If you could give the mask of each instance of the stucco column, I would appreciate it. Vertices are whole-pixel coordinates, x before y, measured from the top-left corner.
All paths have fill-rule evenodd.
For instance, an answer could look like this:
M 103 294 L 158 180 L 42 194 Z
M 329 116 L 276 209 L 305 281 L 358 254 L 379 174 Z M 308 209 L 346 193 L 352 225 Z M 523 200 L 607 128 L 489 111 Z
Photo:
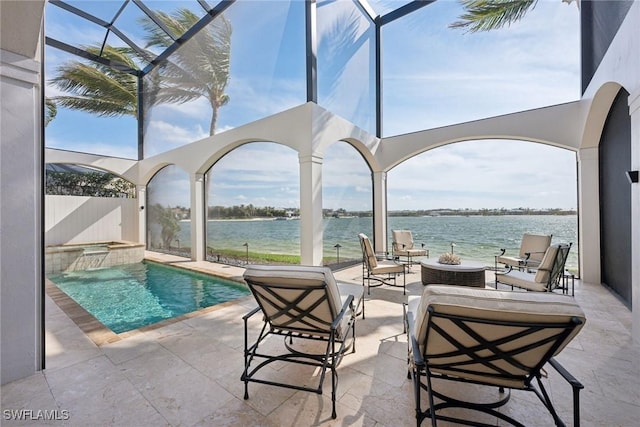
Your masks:
M 590 283 L 601 284 L 600 239 L 600 229 L 599 182 L 598 147 L 580 149 L 578 153 L 579 207 L 580 218 L 579 225 L 580 257 L 580 275 L 582 280 Z
M 206 253 L 204 233 L 206 228 L 205 205 L 205 175 L 200 172 L 195 174 L 191 174 L 190 179 L 191 203 L 191 259 L 195 261 L 203 261 L 206 257 Z
M 373 194 L 374 236 L 372 236 L 374 241 L 374 250 L 377 252 L 383 252 L 387 251 L 388 242 L 387 235 L 387 173 L 380 171 L 373 173 Z
M 314 155 L 299 156 L 300 168 L 300 246 L 301 264 L 318 266 L 322 265 L 323 249 L 322 181 L 322 158 Z
M 136 185 L 136 193 L 138 204 L 138 242 L 144 243 L 146 247 L 147 240 L 146 238 L 147 236 L 147 216 L 146 189 L 146 185 Z
M 0 244 L 1 263 L 0 324 L 0 355 L 1 367 L 0 376 L 2 384 L 30 375 L 43 368 L 43 312 L 42 225 L 43 211 L 42 200 L 43 190 L 42 185 L 43 163 L 41 134 L 42 118 L 41 114 L 40 61 L 0 49 L 0 91 L 3 95 L 0 109 L 0 234 L 2 238 Z M 29 29 L 38 31 L 38 27 Z
M 631 186 L 631 280 L 632 302 L 632 334 L 634 343 L 640 344 L 640 261 L 640 222 L 640 183 L 633 183 Z M 629 108 L 631 120 L 631 171 L 640 171 L 640 91 L 629 95 Z

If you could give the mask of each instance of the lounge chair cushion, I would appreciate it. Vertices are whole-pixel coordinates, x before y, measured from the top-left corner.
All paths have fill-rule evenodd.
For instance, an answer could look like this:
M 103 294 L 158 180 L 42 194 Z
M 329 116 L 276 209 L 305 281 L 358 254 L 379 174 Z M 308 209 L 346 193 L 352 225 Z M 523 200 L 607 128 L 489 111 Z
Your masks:
M 572 297 L 551 293 L 539 293 L 504 291 L 486 288 L 484 289 L 445 285 L 427 285 L 421 297 L 414 297 L 409 299 L 409 311 L 414 314 L 414 333 L 420 350 L 423 354 L 431 352 L 441 353 L 453 346 L 438 333 L 431 333 L 428 344 L 426 343 L 429 314 L 427 309 L 430 305 L 435 312 L 460 315 L 489 320 L 505 320 L 538 323 L 569 322 L 571 318 L 576 317 L 584 323 L 585 316 L 582 310 Z M 506 333 L 505 328 L 496 324 L 478 325 L 480 335 L 490 339 L 500 337 Z M 531 367 L 540 361 L 544 347 L 539 347 L 534 350 L 521 353 L 518 358 L 525 365 Z M 544 329 L 525 338 L 537 342 L 555 331 Z M 581 329 L 582 325 L 578 325 L 556 350 L 554 354 L 559 353 Z M 469 371 L 477 370 L 477 380 L 482 378 L 483 367 L 470 365 Z M 510 387 L 521 387 L 522 385 L 518 380 L 501 384 Z M 440 325 L 446 328 L 447 320 L 439 318 Z M 453 337 L 464 341 L 470 338 L 466 336 Z M 513 367 L 505 366 L 505 369 L 513 370 Z M 451 328 L 451 332 L 455 334 L 456 328 Z M 468 342 L 470 347 L 476 343 Z
M 359 237 L 361 241 L 364 246 L 364 248 L 366 255 L 366 260 L 365 260 L 368 265 L 369 269 L 374 269 L 378 263 L 373 249 L 370 241 L 367 236 L 361 233 Z
M 280 311 L 267 302 L 267 295 L 261 295 L 262 288 L 254 287 L 254 294 L 264 313 L 273 327 L 282 329 L 295 328 L 305 329 L 310 326 L 305 322 L 312 322 L 319 331 L 329 332 L 328 326 L 337 316 L 343 305 L 343 297 L 340 292 L 338 285 L 329 267 L 308 266 L 252 265 L 247 268 L 243 278 L 263 284 L 277 286 L 271 289 L 277 292 L 280 297 L 289 301 L 293 301 L 300 295 L 301 291 L 296 289 L 288 290 L 287 287 L 298 287 L 302 285 L 316 286 L 324 284 L 325 288 L 313 292 L 301 302 L 300 307 L 304 309 L 311 309 L 314 316 L 324 322 L 314 322 L 313 317 L 309 316 L 304 316 L 304 322 L 294 321 L 288 316 L 274 316 Z M 312 304 L 316 303 L 320 292 L 324 293 L 326 288 L 327 302 L 311 308 Z M 349 313 L 345 313 L 341 327 L 345 327 L 349 320 Z M 354 295 L 354 304 L 358 304 L 357 295 Z M 338 334 L 341 335 L 341 328 L 338 328 Z
M 509 285 L 532 291 L 543 292 L 547 292 L 547 281 L 539 282 L 535 280 L 538 273 L 542 271 L 541 277 L 545 277 L 544 270 L 539 270 L 535 274 L 516 270 L 512 270 L 506 273 L 500 272 L 496 273 L 498 282 Z M 546 277 L 548 277 L 549 271 L 546 272 Z
M 411 230 L 392 230 L 393 241 L 394 249 L 394 255 L 401 256 L 415 257 L 422 256 L 426 255 L 426 249 L 415 248 L 415 247 Z
M 553 267 L 558 251 L 559 245 L 556 244 L 551 246 L 546 250 L 541 262 L 535 275 L 534 281 L 546 285 L 549 278 L 549 275 Z
M 539 265 L 544 255 L 546 250 L 550 245 L 552 237 L 551 235 L 542 235 L 527 233 L 525 233 L 522 238 L 518 256 L 498 256 L 496 260 L 499 264 L 518 266 L 523 260 L 527 258 L 527 253 L 531 254 L 527 260 L 527 265 L 531 267 L 535 267 Z

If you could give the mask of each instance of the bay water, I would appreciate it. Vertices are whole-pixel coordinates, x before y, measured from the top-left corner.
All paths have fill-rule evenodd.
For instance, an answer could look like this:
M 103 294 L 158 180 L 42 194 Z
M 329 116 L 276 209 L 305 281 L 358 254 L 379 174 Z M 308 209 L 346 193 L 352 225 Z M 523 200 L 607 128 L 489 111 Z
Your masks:
M 510 254 L 517 255 L 522 237 L 525 232 L 540 234 L 553 234 L 552 243 L 573 243 L 566 266 L 569 270 L 577 273 L 578 263 L 577 215 L 546 215 L 456 216 L 443 215 L 438 216 L 404 217 L 388 217 L 388 247 L 391 251 L 391 229 L 406 229 L 412 231 L 415 243 L 419 246 L 424 243 L 432 258 L 452 250 L 462 258 L 482 261 L 488 266 L 494 266 L 494 257 L 503 248 Z M 245 242 L 251 252 L 291 254 L 300 254 L 300 221 L 295 219 L 281 220 L 257 220 L 209 220 L 207 224 L 207 246 L 217 249 L 227 249 L 246 250 Z M 357 234 L 364 233 L 372 238 L 372 217 L 367 217 L 323 218 L 324 257 L 338 257 L 342 260 L 362 258 Z M 182 246 L 190 246 L 190 221 L 182 221 L 178 238 Z

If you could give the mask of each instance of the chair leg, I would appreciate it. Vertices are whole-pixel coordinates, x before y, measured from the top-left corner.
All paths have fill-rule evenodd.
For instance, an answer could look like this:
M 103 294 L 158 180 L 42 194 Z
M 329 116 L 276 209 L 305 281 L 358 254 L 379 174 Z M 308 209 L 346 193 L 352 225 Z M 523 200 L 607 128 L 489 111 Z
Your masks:
M 415 367 L 410 370 L 411 373 L 414 390 L 415 409 L 416 425 L 420 427 L 423 417 L 421 406 L 421 396 L 420 374 Z
M 337 376 L 335 364 L 336 363 L 335 356 L 333 356 L 331 371 L 332 371 L 332 416 L 331 414 L 332 419 L 336 419 L 337 417 L 336 406 L 336 396 Z

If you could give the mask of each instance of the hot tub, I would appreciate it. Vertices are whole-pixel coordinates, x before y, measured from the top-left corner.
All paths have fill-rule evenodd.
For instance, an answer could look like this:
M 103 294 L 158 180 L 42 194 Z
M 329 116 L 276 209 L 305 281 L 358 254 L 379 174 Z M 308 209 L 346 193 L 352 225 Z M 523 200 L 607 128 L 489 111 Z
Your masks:
M 85 270 L 141 262 L 144 257 L 145 245 L 141 243 L 130 242 L 126 241 L 110 241 L 108 242 L 98 242 L 78 243 L 47 246 L 45 249 L 45 274 L 54 274 L 63 272 Z

